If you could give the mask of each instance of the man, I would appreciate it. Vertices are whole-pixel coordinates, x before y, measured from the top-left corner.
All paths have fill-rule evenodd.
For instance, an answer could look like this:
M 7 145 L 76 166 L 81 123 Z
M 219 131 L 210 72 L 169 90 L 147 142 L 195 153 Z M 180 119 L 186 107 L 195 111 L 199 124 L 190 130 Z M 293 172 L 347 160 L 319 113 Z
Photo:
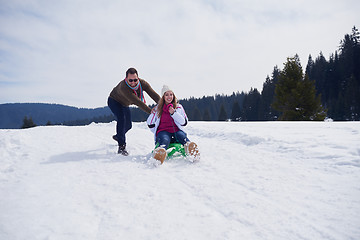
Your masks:
M 131 115 L 129 105 L 134 104 L 144 111 L 150 114 L 152 109 L 148 106 L 147 106 L 144 98 L 143 91 L 145 91 L 157 104 L 161 97 L 153 90 L 149 83 L 144 80 L 139 78 L 137 70 L 134 68 L 129 68 L 126 72 L 126 78 L 123 80 L 112 90 L 108 99 L 108 105 L 111 110 L 115 116 L 117 120 L 117 124 L 116 129 L 117 134 L 113 136 L 113 139 L 117 141 L 119 146 L 118 153 L 127 156 L 128 154 L 126 147 L 126 139 L 125 134 L 132 128 Z

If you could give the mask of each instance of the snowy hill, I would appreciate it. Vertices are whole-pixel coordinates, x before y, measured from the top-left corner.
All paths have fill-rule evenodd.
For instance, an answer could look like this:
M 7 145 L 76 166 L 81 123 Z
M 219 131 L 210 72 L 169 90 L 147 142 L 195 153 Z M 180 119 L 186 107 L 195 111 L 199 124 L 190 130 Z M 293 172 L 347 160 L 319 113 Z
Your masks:
M 360 239 L 360 122 L 282 122 L 245 123 L 213 122 L 190 122 L 187 131 L 190 139 L 198 143 L 201 153 L 201 161 L 193 163 L 181 158 L 168 161 L 156 168 L 147 154 L 153 149 L 153 137 L 145 123 L 135 123 L 128 135 L 128 149 L 131 156 L 125 157 L 115 154 L 117 147 L 111 137 L 115 130 L 115 122 L 108 124 L 93 124 L 82 127 L 49 126 L 22 130 L 0 130 L 0 239 L 16 240 L 21 239 L 200 239 Z

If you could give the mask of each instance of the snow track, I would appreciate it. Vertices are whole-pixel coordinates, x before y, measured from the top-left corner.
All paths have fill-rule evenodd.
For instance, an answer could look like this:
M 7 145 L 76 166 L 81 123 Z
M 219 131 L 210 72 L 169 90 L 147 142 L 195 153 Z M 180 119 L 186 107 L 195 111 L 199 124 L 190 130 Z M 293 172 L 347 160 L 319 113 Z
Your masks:
M 190 139 L 198 143 L 201 153 L 201 162 L 192 163 L 183 158 L 172 159 L 157 167 L 151 162 L 149 154 L 153 148 L 153 137 L 145 123 L 135 123 L 127 136 L 130 155 L 125 157 L 116 154 L 117 146 L 111 138 L 115 129 L 115 123 L 105 124 L 93 124 L 83 127 L 63 127 L 59 126 L 41 127 L 23 130 L 0 130 L 0 239 L 184 239 L 360 239 L 360 186 L 360 124 L 356 122 L 337 123 L 279 122 L 238 123 L 216 122 L 190 122 L 187 131 Z

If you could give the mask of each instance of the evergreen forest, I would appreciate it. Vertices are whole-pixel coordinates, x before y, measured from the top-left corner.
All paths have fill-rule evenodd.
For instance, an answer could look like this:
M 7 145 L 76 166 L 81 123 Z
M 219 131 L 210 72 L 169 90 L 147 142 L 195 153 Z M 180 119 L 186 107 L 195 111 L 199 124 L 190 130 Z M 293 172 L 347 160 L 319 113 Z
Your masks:
M 269 121 L 280 120 L 295 121 L 299 120 L 303 121 L 314 120 L 322 121 L 327 118 L 337 121 L 360 121 L 360 34 L 358 29 L 354 26 L 349 34 L 345 35 L 339 43 L 338 49 L 326 59 L 321 51 L 317 57 L 308 56 L 306 67 L 302 68 L 298 55 L 287 58 L 282 69 L 277 66 L 273 68 L 271 75 L 266 77 L 262 90 L 252 88 L 247 92 L 234 92 L 230 95 L 218 94 L 214 96 L 205 96 L 198 98 L 180 99 L 180 102 L 184 107 L 190 121 Z M 92 122 L 111 122 L 115 119 L 108 107 L 93 109 L 81 109 L 55 104 L 0 104 L 0 128 L 26 128 L 38 125 L 86 125 Z M 136 107 L 131 107 L 132 121 L 145 121 L 148 115 Z
M 271 76 L 267 76 L 260 93 L 256 88 L 252 89 L 248 92 L 234 92 L 231 96 L 222 95 L 218 95 L 211 97 L 205 97 L 198 99 L 193 98 L 181 100 L 181 104 L 183 105 L 187 112 L 189 119 L 193 120 L 212 121 L 221 121 L 225 120 L 238 121 L 261 121 L 284 120 L 323 120 L 325 116 L 334 120 L 360 120 L 360 35 L 358 29 L 354 26 L 350 34 L 346 34 L 339 44 L 339 49 L 334 52 L 327 60 L 321 52 L 315 59 L 309 54 L 307 65 L 303 74 L 300 61 L 297 55 L 289 59 L 284 64 L 284 69 L 282 70 L 275 66 Z M 292 114 L 284 117 L 284 114 L 276 103 L 277 98 L 282 98 L 279 94 L 297 96 L 300 102 L 300 106 L 293 105 L 293 110 L 303 113 L 300 117 L 299 114 Z M 299 76 L 298 83 L 295 91 L 285 87 L 281 91 L 279 82 L 282 78 L 286 78 L 285 74 L 291 74 L 288 65 L 292 63 L 297 68 Z M 310 106 L 319 112 L 305 113 L 304 106 Z M 288 100 L 286 104 L 291 104 Z M 292 79 L 296 78 L 296 74 Z

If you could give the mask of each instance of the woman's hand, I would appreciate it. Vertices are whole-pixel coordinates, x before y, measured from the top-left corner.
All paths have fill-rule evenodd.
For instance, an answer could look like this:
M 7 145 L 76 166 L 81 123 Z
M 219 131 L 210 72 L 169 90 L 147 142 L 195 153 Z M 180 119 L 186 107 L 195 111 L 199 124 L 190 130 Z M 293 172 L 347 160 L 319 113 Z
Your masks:
M 170 106 L 169 107 L 169 112 L 171 115 L 174 114 L 175 110 L 172 105 Z

